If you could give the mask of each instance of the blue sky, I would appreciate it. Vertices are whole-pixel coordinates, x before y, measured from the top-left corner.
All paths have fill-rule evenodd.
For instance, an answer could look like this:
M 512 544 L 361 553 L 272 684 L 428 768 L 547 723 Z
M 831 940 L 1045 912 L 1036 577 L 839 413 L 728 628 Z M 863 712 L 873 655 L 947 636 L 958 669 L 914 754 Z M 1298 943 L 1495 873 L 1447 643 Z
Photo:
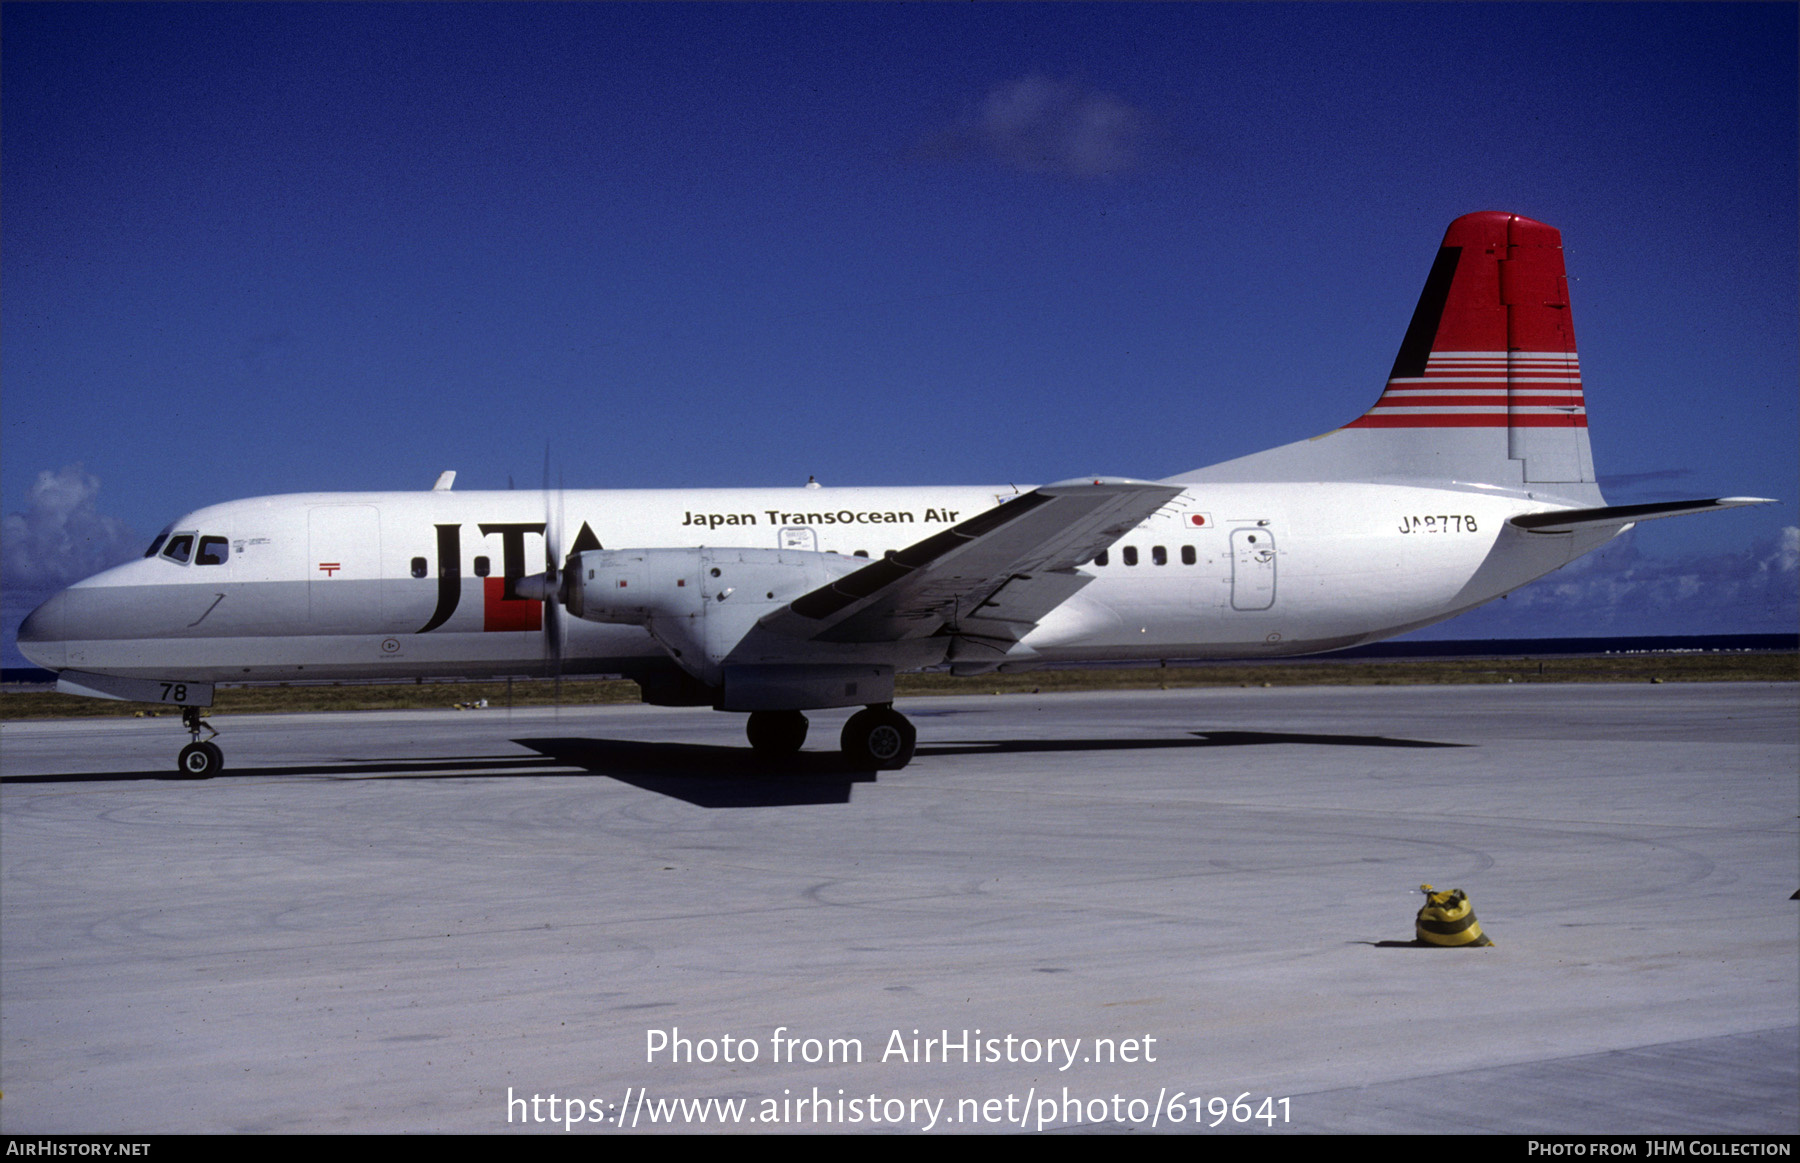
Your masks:
M 452 467 L 460 489 L 538 485 L 546 458 L 570 488 L 1043 481 L 1091 472 L 1160 477 L 1321 432 L 1354 418 L 1378 395 L 1445 225 L 1469 210 L 1512 209 L 1563 230 L 1597 466 L 1613 503 L 1732 494 L 1783 498 L 1758 510 L 1647 524 L 1600 557 L 1440 630 L 1446 636 L 1790 630 L 1796 625 L 1797 343 L 1796 7 L 1776 5 L 153 5 L 0 5 L 0 439 L 7 634 L 32 597 L 133 551 L 180 512 L 236 497 L 291 491 L 421 489 Z

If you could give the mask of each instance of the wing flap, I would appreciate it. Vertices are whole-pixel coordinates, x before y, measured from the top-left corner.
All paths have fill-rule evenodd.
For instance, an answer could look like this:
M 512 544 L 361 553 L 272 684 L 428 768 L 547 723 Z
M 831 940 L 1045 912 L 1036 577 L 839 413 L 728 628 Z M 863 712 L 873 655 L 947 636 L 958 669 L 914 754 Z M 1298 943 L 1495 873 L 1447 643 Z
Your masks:
M 960 618 L 958 630 L 962 636 L 993 640 L 1008 645 L 1018 641 L 1035 628 L 1045 615 L 1074 595 L 1091 579 L 1072 570 L 1010 576 L 994 592 Z

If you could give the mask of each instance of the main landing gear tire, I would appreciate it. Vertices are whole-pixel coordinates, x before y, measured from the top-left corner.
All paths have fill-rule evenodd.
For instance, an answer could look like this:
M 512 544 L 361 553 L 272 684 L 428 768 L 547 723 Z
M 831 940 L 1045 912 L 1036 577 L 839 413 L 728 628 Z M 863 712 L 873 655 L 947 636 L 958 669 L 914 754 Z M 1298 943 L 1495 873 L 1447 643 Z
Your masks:
M 223 766 L 222 750 L 213 742 L 193 742 L 182 749 L 178 758 L 178 769 L 185 777 L 193 779 L 207 779 L 219 774 Z
M 845 723 L 840 741 L 843 754 L 851 766 L 859 770 L 895 770 L 905 767 L 913 756 L 916 743 L 916 729 L 908 720 L 891 707 L 869 707 L 854 715 Z
M 764 711 L 751 713 L 746 724 L 746 733 L 752 749 L 759 754 L 771 756 L 789 755 L 798 752 L 803 745 L 808 734 L 809 720 L 800 711 Z

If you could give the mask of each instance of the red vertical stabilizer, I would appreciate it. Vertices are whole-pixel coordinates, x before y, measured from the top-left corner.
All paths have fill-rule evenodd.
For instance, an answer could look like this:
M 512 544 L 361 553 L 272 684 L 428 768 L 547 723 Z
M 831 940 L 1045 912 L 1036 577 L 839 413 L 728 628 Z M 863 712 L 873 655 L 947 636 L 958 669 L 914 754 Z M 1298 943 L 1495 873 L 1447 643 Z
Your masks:
M 1482 211 L 1455 219 L 1445 234 L 1384 389 L 1373 408 L 1343 427 L 1313 438 L 1181 474 L 1171 481 L 1398 481 L 1504 489 L 1584 507 L 1604 504 L 1595 480 L 1559 230 L 1515 214 Z
M 1580 428 L 1587 424 L 1559 231 L 1534 220 L 1501 212 L 1481 212 L 1457 218 L 1447 231 L 1382 396 L 1367 413 L 1347 426 L 1353 428 Z M 1527 437 L 1511 452 L 1517 459 L 1547 455 Z M 1556 475 L 1547 479 L 1580 479 L 1579 475 Z

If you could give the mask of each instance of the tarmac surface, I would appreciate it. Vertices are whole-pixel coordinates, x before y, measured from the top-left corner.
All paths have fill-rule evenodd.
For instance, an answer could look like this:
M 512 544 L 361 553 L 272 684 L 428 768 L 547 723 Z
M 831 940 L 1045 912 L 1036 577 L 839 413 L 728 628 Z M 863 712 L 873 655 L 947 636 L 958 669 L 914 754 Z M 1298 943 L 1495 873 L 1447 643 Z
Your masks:
M 208 782 L 174 776 L 183 732 L 174 718 L 0 724 L 0 1129 L 8 1133 L 297 1132 L 1015 1131 L 1794 1134 L 1800 1117 L 1800 685 L 1662 685 L 1233 689 L 908 700 L 921 742 L 911 767 L 874 776 L 842 772 L 832 751 L 844 712 L 814 714 L 811 749 L 786 762 L 758 763 L 742 745 L 742 716 L 644 707 L 219 717 L 227 770 Z M 1421 883 L 1466 889 L 1493 948 L 1437 949 L 1411 943 Z

